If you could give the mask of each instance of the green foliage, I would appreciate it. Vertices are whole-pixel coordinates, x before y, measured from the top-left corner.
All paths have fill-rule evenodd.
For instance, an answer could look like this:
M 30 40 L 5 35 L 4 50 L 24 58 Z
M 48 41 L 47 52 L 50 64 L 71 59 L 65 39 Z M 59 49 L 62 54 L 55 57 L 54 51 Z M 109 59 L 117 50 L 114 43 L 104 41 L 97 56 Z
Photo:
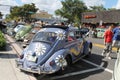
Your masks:
M 101 6 L 91 6 L 89 10 L 87 11 L 103 11 L 108 10 L 102 6 L 104 5 L 99 5 Z
M 116 8 L 108 8 L 108 10 L 116 10 Z
M 81 13 L 86 11 L 87 9 L 87 8 L 84 3 L 80 0 L 63 0 L 65 1 L 61 1 L 63 7 L 62 8 L 55 11 L 56 16 L 57 15 L 60 15 L 61 17 L 66 18 L 71 22 L 77 22 L 75 21 L 80 22 L 81 20 Z
M 6 41 L 1 31 L 0 32 L 0 50 L 5 50 L 6 48 Z
M 27 20 L 29 20 L 31 15 L 35 13 L 36 13 L 37 9 L 38 10 L 35 5 L 36 4 L 31 3 L 33 4 L 26 4 L 22 6 L 18 7 L 18 6 L 13 7 L 10 9 L 10 13 L 9 17 L 13 19 L 14 18 L 16 17 L 21 18 Z

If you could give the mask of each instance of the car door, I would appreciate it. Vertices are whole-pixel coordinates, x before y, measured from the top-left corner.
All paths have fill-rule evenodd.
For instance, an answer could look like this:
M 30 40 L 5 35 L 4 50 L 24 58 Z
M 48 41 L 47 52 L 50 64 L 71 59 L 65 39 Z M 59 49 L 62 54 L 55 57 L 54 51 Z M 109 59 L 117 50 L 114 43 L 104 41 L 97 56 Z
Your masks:
M 69 48 L 69 52 L 73 55 L 74 59 L 76 59 L 82 55 L 83 54 L 81 54 L 83 50 L 82 51 L 83 48 L 83 44 L 82 46 L 83 43 L 82 42 L 81 33 L 79 36 L 78 32 L 74 31 L 71 31 L 68 33 L 67 40 L 68 38 L 67 42 L 68 40 L 67 44 Z

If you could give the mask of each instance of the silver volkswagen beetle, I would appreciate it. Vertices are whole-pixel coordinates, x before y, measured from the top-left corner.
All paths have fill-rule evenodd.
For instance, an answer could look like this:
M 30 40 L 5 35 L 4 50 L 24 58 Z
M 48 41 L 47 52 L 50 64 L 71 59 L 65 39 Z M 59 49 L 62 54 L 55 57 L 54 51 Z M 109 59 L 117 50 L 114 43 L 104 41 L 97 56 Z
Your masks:
M 20 68 L 20 70 L 34 73 L 43 74 L 49 74 L 54 73 L 58 71 L 62 70 L 72 63 L 76 62 L 77 61 L 85 56 L 87 56 L 91 54 L 92 47 L 92 43 L 88 41 L 86 41 L 84 36 L 81 33 L 79 29 L 67 27 L 65 26 L 52 25 L 49 25 L 45 26 L 36 33 L 30 43 L 23 51 L 20 57 L 16 61 L 18 68 Z

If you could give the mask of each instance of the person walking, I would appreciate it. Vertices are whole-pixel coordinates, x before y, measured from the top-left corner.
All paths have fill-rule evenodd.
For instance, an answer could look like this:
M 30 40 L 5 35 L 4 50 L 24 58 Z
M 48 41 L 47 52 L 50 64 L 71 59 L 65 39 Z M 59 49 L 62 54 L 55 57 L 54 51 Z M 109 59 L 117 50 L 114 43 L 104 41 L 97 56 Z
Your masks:
M 117 48 L 117 53 L 118 53 L 120 46 L 120 23 L 118 26 L 113 29 L 113 35 L 114 33 L 113 40 L 112 46 Z
M 102 55 L 106 54 L 106 58 L 111 59 L 110 54 L 111 52 L 112 54 L 112 42 L 113 34 L 112 30 L 114 26 L 112 25 L 110 26 L 109 27 L 104 33 L 104 42 L 105 48 L 103 50 Z

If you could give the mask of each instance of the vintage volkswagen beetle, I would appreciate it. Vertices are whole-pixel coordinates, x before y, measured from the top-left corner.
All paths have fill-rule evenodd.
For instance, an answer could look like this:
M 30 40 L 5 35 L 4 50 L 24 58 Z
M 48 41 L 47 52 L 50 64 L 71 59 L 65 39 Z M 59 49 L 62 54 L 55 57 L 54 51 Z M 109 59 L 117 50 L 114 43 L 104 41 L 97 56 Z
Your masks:
M 20 57 L 16 61 L 18 67 L 23 71 L 24 71 L 41 74 L 48 74 L 55 73 L 55 72 L 63 70 L 64 68 L 72 63 L 76 62 L 76 61 L 85 56 L 88 56 L 91 52 L 92 47 L 92 43 L 88 41 L 87 42 L 81 34 L 80 30 L 63 26 L 51 25 L 52 26 L 48 25 L 50 26 L 44 26 L 44 28 L 40 29 L 40 31 L 35 34 L 35 35 L 28 46 L 24 49 Z

